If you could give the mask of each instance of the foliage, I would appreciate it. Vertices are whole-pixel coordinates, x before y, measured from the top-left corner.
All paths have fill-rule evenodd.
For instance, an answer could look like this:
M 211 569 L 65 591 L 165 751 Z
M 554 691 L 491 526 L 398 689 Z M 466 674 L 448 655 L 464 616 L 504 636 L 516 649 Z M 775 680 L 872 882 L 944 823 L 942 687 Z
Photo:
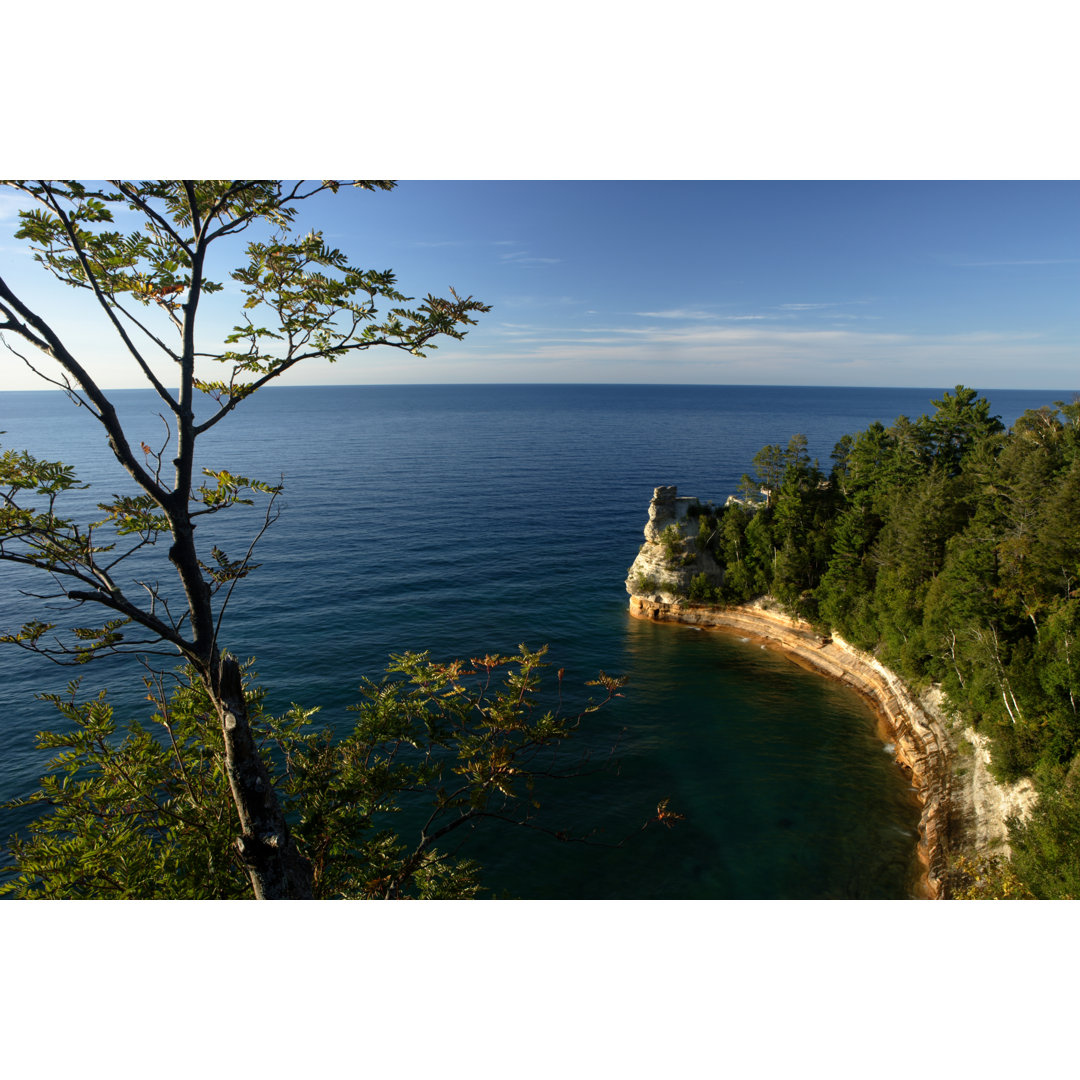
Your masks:
M 537 828 L 535 782 L 545 774 L 568 775 L 561 747 L 584 717 L 615 697 L 624 681 L 601 674 L 595 683 L 606 695 L 567 714 L 559 698 L 545 707 L 540 680 L 544 651 L 521 648 L 518 657 L 492 656 L 440 665 L 421 653 L 392 657 L 386 679 L 363 683 L 353 731 L 340 738 L 313 723 L 316 710 L 294 706 L 281 718 L 265 713 L 260 690 L 248 685 L 250 722 L 267 760 L 299 851 L 312 866 L 314 898 L 468 898 L 480 889 L 479 866 L 440 848 L 457 830 L 487 819 Z M 229 792 L 221 725 L 205 685 L 190 667 L 168 681 L 158 675 L 145 680 L 154 709 L 153 730 L 133 721 L 122 739 L 105 695 L 79 703 L 77 680 L 65 695 L 48 697 L 69 724 L 67 731 L 39 735 L 39 746 L 55 752 L 38 792 L 15 805 L 39 805 L 51 811 L 32 824 L 28 838 L 13 838 L 13 878 L 1 891 L 20 897 L 67 898 L 209 899 L 251 897 L 251 887 L 234 841 L 240 826 Z M 414 838 L 406 844 L 398 818 L 409 818 Z
M 34 801 L 51 809 L 15 846 L 19 895 L 96 896 L 461 896 L 476 890 L 475 869 L 438 852 L 434 842 L 465 821 L 504 816 L 523 801 L 536 758 L 568 736 L 574 725 L 534 706 L 539 653 L 439 667 L 424 657 L 398 657 L 391 670 L 404 679 L 367 687 L 356 730 L 341 742 L 311 728 L 309 709 L 271 719 L 223 646 L 234 591 L 257 569 L 252 552 L 275 518 L 282 486 L 217 467 L 195 468 L 197 442 L 260 389 L 310 358 L 337 360 L 378 346 L 420 356 L 443 336 L 459 340 L 488 306 L 454 291 L 416 301 L 399 292 L 393 272 L 358 267 L 315 230 L 300 234 L 296 219 L 303 202 L 339 191 L 338 181 L 116 181 L 93 186 L 75 181 L 9 182 L 37 205 L 20 213 L 18 232 L 45 271 L 92 299 L 134 375 L 157 393 L 165 432 L 158 440 L 122 425 L 112 401 L 54 325 L 0 276 L 0 338 L 10 353 L 96 418 L 127 487 L 98 502 L 99 517 L 86 522 L 67 509 L 81 485 L 72 467 L 7 448 L 0 457 L 0 560 L 36 570 L 52 587 L 38 597 L 68 611 L 53 624 L 35 618 L 0 639 L 67 665 L 103 654 L 135 654 L 148 666 L 156 736 L 133 721 L 120 739 L 106 698 L 51 697 L 71 729 L 41 736 L 41 746 L 57 753 Z M 195 532 L 205 518 L 256 503 L 263 511 L 245 549 L 227 552 Z M 234 325 L 225 337 L 199 320 L 203 299 L 223 290 L 230 279 L 243 299 Z M 387 815 L 425 792 L 435 800 L 415 845 L 404 844 L 386 824 Z M 183 660 L 186 672 L 169 694 L 166 689 L 161 655 Z M 363 192 L 387 192 L 392 181 L 356 181 Z M 464 688 L 470 670 L 486 677 L 480 690 Z M 610 696 L 617 683 L 600 677 Z M 496 667 L 506 683 L 489 682 Z
M 655 578 L 642 572 L 638 572 L 635 576 L 635 589 L 637 593 L 643 595 L 651 593 L 655 591 L 660 587 Z
M 744 477 L 744 492 L 766 491 L 766 504 L 727 506 L 711 549 L 725 572 L 721 593 L 729 601 L 743 602 L 769 592 L 796 613 L 875 653 L 914 683 L 933 679 L 943 685 L 952 703 L 992 740 L 992 772 L 1003 781 L 1026 775 L 1061 776 L 1080 755 L 1080 401 L 1025 412 L 1008 432 L 974 390 L 959 386 L 936 402 L 933 414 L 845 435 L 836 445 L 828 478 L 807 460 L 804 438 L 795 435 L 787 447 L 766 446 L 754 458 L 755 477 Z M 1011 874 L 1035 895 L 1078 895 L 1080 856 L 1075 800 L 1052 784 L 1029 823 L 1017 826 L 1012 869 L 967 869 L 969 889 L 994 891 Z
M 154 700 L 153 722 L 164 737 L 132 720 L 124 737 L 117 742 L 117 724 L 104 690 L 93 700 L 78 702 L 79 681 L 69 683 L 66 696 L 45 695 L 69 725 L 64 731 L 39 733 L 38 748 L 55 752 L 37 793 L 9 805 L 39 807 L 47 812 L 30 826 L 30 838 L 11 837 L 12 866 L 3 868 L 18 875 L 1 890 L 19 897 L 181 899 L 250 897 L 250 885 L 232 842 L 239 830 L 235 809 L 229 797 L 220 724 L 203 686 L 190 670 L 166 698 L 163 678 L 147 678 L 148 695 Z M 263 718 L 255 700 L 251 714 L 262 740 L 277 738 L 290 721 Z
M 1025 820 L 1011 819 L 1009 823 L 1009 840 L 1012 851 L 1011 868 L 1034 896 L 1040 899 L 1080 899 L 1080 784 L 1076 781 L 1080 767 L 1075 763 L 1064 779 L 1057 783 L 1045 772 L 1039 785 L 1039 801 L 1033 813 Z
M 1013 900 L 1034 899 L 1033 895 L 1010 867 L 1007 861 L 995 856 L 976 858 L 958 855 L 952 864 L 949 875 L 950 894 L 953 899 L 968 900 Z
M 703 572 L 692 577 L 687 594 L 689 600 L 694 603 L 722 603 L 722 596 L 721 591 L 710 583 L 707 575 Z
M 293 227 L 301 203 L 339 188 L 338 182 L 284 184 L 276 181 L 119 181 L 97 188 L 73 181 L 11 182 L 39 206 L 21 213 L 17 237 L 27 241 L 37 262 L 68 286 L 91 294 L 137 377 L 146 380 L 159 396 L 166 435 L 157 448 L 125 431 L 110 400 L 52 325 L 0 278 L 0 330 L 36 349 L 53 364 L 41 371 L 5 337 L 8 349 L 48 382 L 58 386 L 100 421 L 113 454 L 137 490 L 100 503 L 104 517 L 82 525 L 62 513 L 65 494 L 79 486 L 71 467 L 7 450 L 0 465 L 0 559 L 47 571 L 59 587 L 49 596 L 108 610 L 108 618 L 137 626 L 170 646 L 212 683 L 218 657 L 217 634 L 235 583 L 250 572 L 249 554 L 199 553 L 193 533 L 198 520 L 260 499 L 271 524 L 280 486 L 206 467 L 201 484 L 194 473 L 195 442 L 255 392 L 297 365 L 315 357 L 333 360 L 380 345 L 419 355 L 441 336 L 459 339 L 487 306 L 454 293 L 409 307 L 391 272 L 359 269 L 315 231 L 297 237 Z M 199 323 L 201 298 L 223 290 L 226 271 L 214 274 L 215 254 L 245 232 L 250 236 L 241 264 L 229 273 L 244 298 L 240 320 L 222 346 Z M 125 576 L 131 554 L 164 540 L 183 595 L 182 605 L 152 576 Z M 85 658 L 86 647 L 31 624 L 7 639 L 62 660 Z M 358 181 L 356 186 L 369 192 L 393 188 L 389 181 Z M 138 224 L 125 233 L 116 229 L 115 219 Z
M 682 532 L 678 525 L 673 523 L 668 525 L 662 532 L 660 541 L 669 564 L 676 565 L 680 564 L 685 551 L 685 543 Z

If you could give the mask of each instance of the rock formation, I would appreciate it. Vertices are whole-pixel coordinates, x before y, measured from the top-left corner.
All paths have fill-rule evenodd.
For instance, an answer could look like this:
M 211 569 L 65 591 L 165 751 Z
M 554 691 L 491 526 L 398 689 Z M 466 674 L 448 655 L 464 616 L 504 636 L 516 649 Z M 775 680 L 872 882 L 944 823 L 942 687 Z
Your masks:
M 696 552 L 693 563 L 672 566 L 670 538 L 665 544 L 664 531 L 674 524 L 683 537 L 697 533 L 689 507 L 700 505 L 697 499 L 677 497 L 676 487 L 657 487 L 650 507 L 645 541 L 626 582 L 633 617 L 674 622 L 734 632 L 780 650 L 800 664 L 852 687 L 868 699 L 882 721 L 888 740 L 894 744 L 898 763 L 908 772 L 921 801 L 919 857 L 925 869 L 924 892 L 929 898 L 945 898 L 951 852 L 1007 853 L 1005 819 L 1009 813 L 1026 813 L 1035 797 L 1029 780 L 1010 786 L 993 784 L 982 760 L 983 748 L 977 745 L 966 766 L 957 763 L 974 732 L 961 732 L 957 722 L 948 718 L 939 692 L 931 690 L 918 699 L 902 680 L 872 656 L 853 647 L 838 636 L 822 637 L 814 628 L 783 613 L 776 602 L 767 598 L 754 603 L 726 608 L 692 603 L 686 598 L 690 578 L 703 571 L 711 581 L 722 581 L 722 571 L 711 558 Z
M 722 578 L 722 571 L 710 554 L 697 546 L 700 511 L 716 510 L 708 505 L 703 506 L 696 497 L 678 497 L 676 485 L 655 487 L 644 532 L 645 541 L 629 570 L 626 586 L 631 595 L 647 597 L 661 603 L 671 603 L 689 594 L 691 583 L 696 575 L 704 574 L 708 583 L 718 583 Z

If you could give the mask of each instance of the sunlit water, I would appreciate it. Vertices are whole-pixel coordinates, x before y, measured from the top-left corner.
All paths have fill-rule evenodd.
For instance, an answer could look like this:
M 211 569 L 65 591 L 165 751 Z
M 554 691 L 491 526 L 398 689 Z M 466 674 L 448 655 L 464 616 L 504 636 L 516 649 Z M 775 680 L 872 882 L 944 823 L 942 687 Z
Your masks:
M 721 501 L 736 489 L 756 450 L 801 431 L 826 470 L 835 440 L 876 420 L 930 412 L 938 390 L 589 386 L 270 389 L 244 405 L 204 441 L 204 463 L 287 485 L 282 515 L 258 547 L 259 571 L 238 589 L 223 636 L 233 653 L 254 657 L 273 706 L 320 705 L 324 721 L 345 729 L 360 677 L 378 675 L 389 653 L 426 649 L 443 659 L 548 644 L 553 668 L 566 668 L 565 684 L 580 686 L 600 669 L 630 677 L 622 698 L 588 722 L 577 742 L 596 766 L 616 747 L 613 766 L 544 788 L 544 824 L 590 833 L 590 843 L 563 843 L 523 830 L 494 824 L 465 838 L 463 850 L 483 861 L 488 894 L 540 898 L 899 898 L 912 894 L 918 811 L 907 782 L 878 738 L 872 713 L 858 696 L 736 637 L 631 620 L 623 581 L 639 546 L 653 486 L 674 483 L 681 492 Z M 106 494 L 127 488 L 91 419 L 56 392 L 0 394 L 0 444 L 75 463 Z M 43 759 L 33 747 L 34 732 L 56 721 L 34 692 L 61 689 L 70 673 L 9 647 L 0 653 L 0 799 L 32 790 Z M 108 661 L 82 669 L 86 691 L 106 683 L 121 710 L 140 709 L 141 687 L 135 665 Z M 123 391 L 115 396 L 136 440 L 156 445 L 164 431 L 151 394 Z M 28 581 L 11 566 L 0 566 L 0 626 L 17 625 L 41 611 L 18 594 Z M 256 510 L 202 528 L 233 557 L 243 550 L 260 521 Z M 989 391 L 993 408 L 1008 424 L 1022 411 L 1069 395 L 1062 392 Z M 662 798 L 683 818 L 671 829 L 648 821 Z M 6 811 L 4 836 L 25 819 Z

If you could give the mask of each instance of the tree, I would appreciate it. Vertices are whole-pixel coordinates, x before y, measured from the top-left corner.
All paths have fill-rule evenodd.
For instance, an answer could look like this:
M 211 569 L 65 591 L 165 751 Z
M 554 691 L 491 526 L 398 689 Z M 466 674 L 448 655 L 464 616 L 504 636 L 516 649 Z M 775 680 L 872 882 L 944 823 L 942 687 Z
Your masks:
M 959 855 L 951 863 L 949 875 L 949 890 L 952 898 L 962 900 L 1012 900 L 1035 899 L 1028 888 L 1018 877 L 1010 865 L 999 856 L 985 856 L 977 858 Z
M 491 655 L 466 662 L 434 663 L 425 653 L 392 657 L 388 678 L 364 683 L 353 730 L 341 738 L 313 726 L 314 709 L 291 708 L 282 718 L 266 714 L 259 689 L 247 696 L 247 719 L 307 867 L 312 898 L 467 898 L 479 890 L 478 866 L 437 846 L 460 830 L 484 820 L 501 819 L 551 833 L 540 817 L 536 786 L 545 774 L 569 775 L 559 763 L 559 747 L 587 715 L 605 703 L 587 702 L 574 713 L 563 709 L 562 700 L 541 706 L 540 680 L 544 651 L 522 649 L 517 657 Z M 56 751 L 39 791 L 21 803 L 53 810 L 32 824 L 29 839 L 12 839 L 18 874 L 0 890 L 19 897 L 176 899 L 243 898 L 253 891 L 244 864 L 233 855 L 240 820 L 229 791 L 223 731 L 207 685 L 190 667 L 176 677 L 146 679 L 155 710 L 152 720 L 166 738 L 133 720 L 122 740 L 106 696 L 79 703 L 77 680 L 64 695 L 47 696 L 69 722 L 67 730 L 40 736 L 41 746 Z M 416 840 L 410 844 L 385 824 L 396 815 L 413 817 Z M 612 698 L 623 681 L 601 674 L 596 683 Z
M 729 579 L 741 585 L 740 597 L 770 591 L 791 611 L 805 616 L 882 658 L 908 680 L 937 680 L 966 719 L 991 738 L 993 775 L 1009 782 L 1027 774 L 1038 779 L 1041 802 L 1029 820 L 1011 826 L 1012 862 L 960 860 L 954 875 L 957 896 L 1078 896 L 1077 849 L 1080 828 L 1080 476 L 1080 401 L 1025 412 L 1008 433 L 976 392 L 960 385 L 934 403 L 937 412 L 913 422 L 902 415 L 888 428 L 878 422 L 836 443 L 829 485 L 823 487 L 805 459 L 805 445 L 797 435 L 785 455 L 778 446 L 767 446 L 753 459 L 762 484 L 771 476 L 770 501 L 737 534 L 739 548 L 722 532 Z
M 1080 859 L 1076 858 L 1080 850 L 1080 794 L 1073 769 L 1060 785 L 1040 784 L 1039 801 L 1030 817 L 1024 821 L 1014 818 L 1009 820 L 1009 837 L 1012 869 L 1034 896 L 1040 899 L 1075 899 L 1080 897 Z
M 980 443 L 1004 430 L 1000 418 L 989 414 L 990 402 L 972 389 L 957 384 L 954 394 L 945 393 L 940 401 L 931 401 L 937 410 L 926 425 L 931 433 L 935 458 L 945 469 L 949 475 L 954 475 L 959 471 L 964 460 Z
M 831 549 L 827 568 L 816 590 L 821 619 L 848 639 L 864 645 L 876 644 L 878 634 L 868 626 L 870 599 L 874 592 L 874 565 L 867 555 L 881 522 L 869 509 L 870 498 L 862 491 L 834 520 L 831 535 Z
M 222 646 L 223 619 L 236 585 L 253 571 L 254 544 L 274 519 L 281 486 L 207 467 L 195 476 L 196 442 L 253 394 L 309 358 L 339 359 L 380 345 L 420 356 L 440 337 L 461 338 L 487 306 L 470 297 L 428 295 L 415 307 L 397 290 L 394 273 L 357 268 L 316 231 L 296 235 L 297 211 L 305 201 L 339 190 L 338 182 L 117 181 L 96 188 L 73 181 L 10 182 L 38 205 L 21 213 L 17 237 L 27 240 L 38 262 L 60 282 L 88 294 L 115 333 L 131 367 L 159 396 L 167 434 L 159 449 L 129 437 L 112 402 L 61 332 L 0 277 L 0 328 L 9 351 L 99 421 L 112 453 L 135 487 L 100 504 L 101 518 L 85 523 L 64 514 L 66 498 L 81 486 L 72 467 L 7 449 L 0 460 L 0 560 L 39 570 L 56 584 L 50 598 L 66 599 L 77 613 L 99 611 L 92 625 L 68 628 L 35 620 L 2 639 L 62 662 L 83 662 L 100 653 L 180 656 L 189 671 L 184 701 L 170 700 L 159 684 L 153 695 L 158 711 L 204 709 L 220 731 L 220 759 L 237 830 L 235 849 L 256 898 L 311 897 L 317 861 L 301 851 L 286 820 L 270 762 L 255 740 L 268 734 L 254 723 L 241 668 Z M 203 299 L 224 287 L 212 264 L 215 254 L 242 233 L 248 241 L 242 263 L 230 273 L 244 295 L 242 315 L 222 344 L 214 346 L 199 323 Z M 265 508 L 262 524 L 246 551 L 229 553 L 197 542 L 196 527 L 205 518 L 258 499 Z M 55 701 L 87 736 L 77 752 L 82 768 L 93 764 L 94 745 L 106 756 L 107 708 L 103 702 L 79 705 L 71 697 Z M 171 589 L 132 567 L 164 544 L 178 586 Z M 522 729 L 496 756 L 514 768 L 536 739 L 551 741 L 545 721 L 542 737 Z M 150 772 L 165 767 L 137 732 L 129 748 Z M 205 724 L 187 731 L 191 745 L 218 750 Z M 536 663 L 528 660 L 516 708 L 524 714 Z M 191 762 L 174 739 L 169 768 L 182 777 Z M 353 186 L 371 192 L 390 190 L 390 181 L 359 181 Z M 489 715 L 483 694 L 470 698 L 473 718 Z M 286 723 L 285 757 L 301 736 Z M 116 217 L 137 219 L 138 226 L 121 232 Z M 477 750 L 477 768 L 496 759 Z

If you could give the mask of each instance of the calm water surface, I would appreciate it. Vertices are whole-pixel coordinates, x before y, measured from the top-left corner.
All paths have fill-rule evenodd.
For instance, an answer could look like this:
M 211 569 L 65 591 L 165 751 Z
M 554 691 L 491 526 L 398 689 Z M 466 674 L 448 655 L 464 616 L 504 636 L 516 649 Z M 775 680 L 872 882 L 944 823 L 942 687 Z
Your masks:
M 942 390 L 592 386 L 459 386 L 455 387 L 275 388 L 246 403 L 204 442 L 205 463 L 270 481 L 285 477 L 284 512 L 259 547 L 260 570 L 238 592 L 223 635 L 233 653 L 255 656 L 273 706 L 318 704 L 324 720 L 345 730 L 359 678 L 378 675 L 389 653 L 425 649 L 442 659 L 549 644 L 551 662 L 578 686 L 600 669 L 629 676 L 625 696 L 589 722 L 578 743 L 599 763 L 617 742 L 618 771 L 593 772 L 545 791 L 545 822 L 593 830 L 592 844 L 563 844 L 508 826 L 476 831 L 464 848 L 484 863 L 489 894 L 541 898 L 902 898 L 912 892 L 917 809 L 907 783 L 875 734 L 874 718 L 861 699 L 767 651 L 725 635 L 631 620 L 623 581 L 640 543 L 653 486 L 674 483 L 682 493 L 720 501 L 735 490 L 757 449 L 801 432 L 825 469 L 836 439 L 873 421 L 929 412 Z M 56 392 L 0 394 L 1 444 L 74 463 L 105 495 L 127 487 L 91 419 Z M 69 673 L 11 648 L 0 652 L 0 799 L 32 790 L 43 759 L 33 748 L 33 733 L 54 721 L 33 693 L 61 689 Z M 86 691 L 107 683 L 118 709 L 140 710 L 141 686 L 133 667 L 107 661 L 83 670 Z M 156 445 L 164 431 L 152 395 L 129 390 L 115 396 L 134 438 Z M 27 580 L 11 566 L 0 566 L 0 626 L 16 625 L 41 612 L 18 594 Z M 260 521 L 257 510 L 200 527 L 230 554 L 243 550 Z M 1072 396 L 1068 392 L 988 391 L 994 411 L 1009 424 L 1025 409 Z M 685 818 L 674 828 L 640 827 L 663 797 Z M 23 819 L 7 811 L 0 830 L 6 837 Z

